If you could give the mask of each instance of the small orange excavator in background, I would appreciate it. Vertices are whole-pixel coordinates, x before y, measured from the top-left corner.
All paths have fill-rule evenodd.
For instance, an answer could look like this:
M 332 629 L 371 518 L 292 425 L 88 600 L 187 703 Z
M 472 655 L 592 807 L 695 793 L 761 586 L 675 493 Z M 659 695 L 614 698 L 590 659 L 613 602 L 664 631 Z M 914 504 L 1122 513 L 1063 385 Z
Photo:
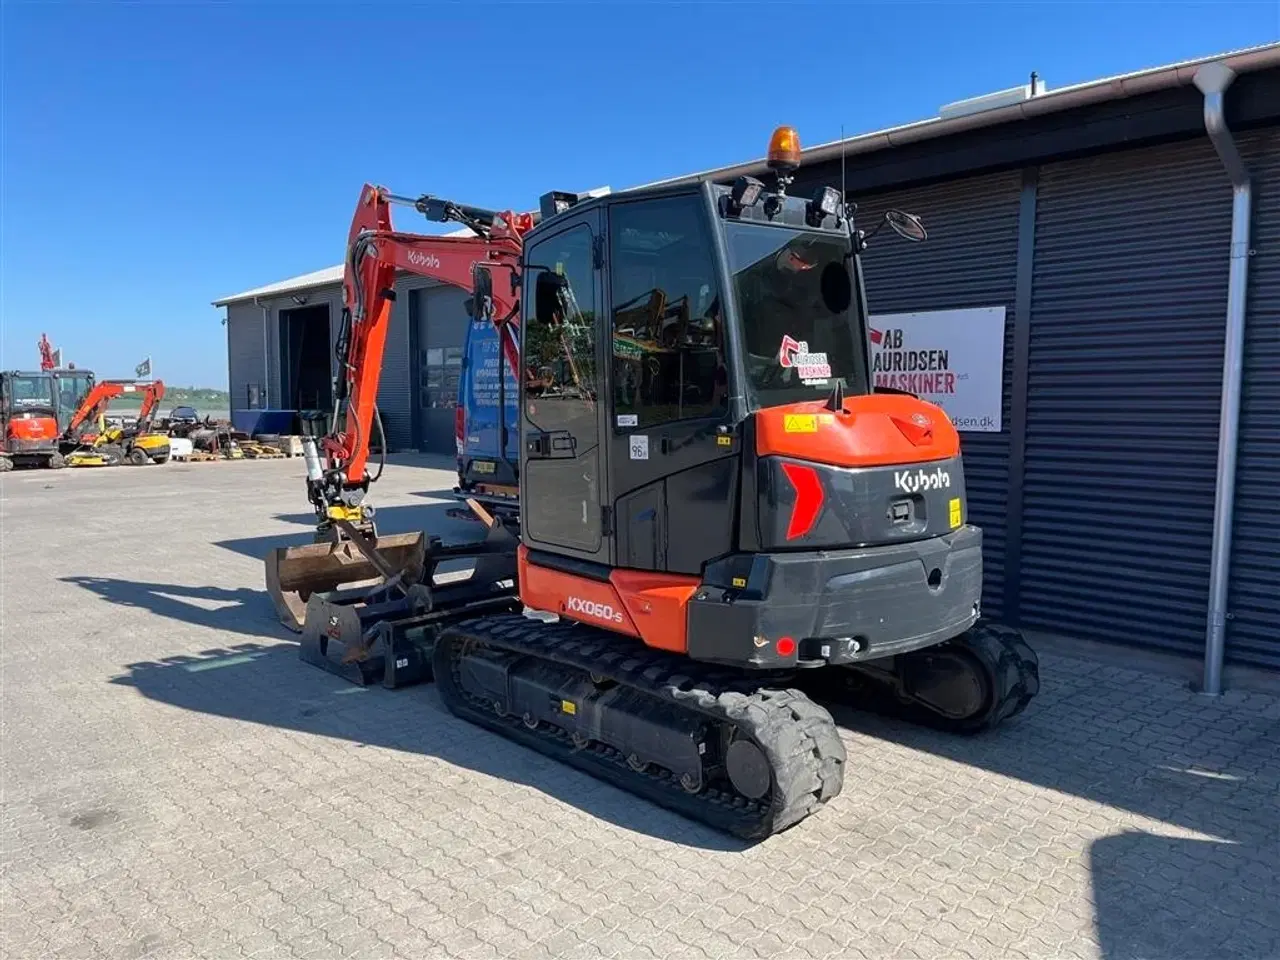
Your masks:
M 37 372 L 0 371 L 0 434 L 3 444 L 0 448 L 0 471 L 8 471 L 17 466 L 40 466 L 57 469 L 66 465 L 58 444 L 57 401 L 54 378 L 48 370 L 43 369 Z
M 169 459 L 170 447 L 168 436 L 151 432 L 151 425 L 160 402 L 164 395 L 163 381 L 105 380 L 97 383 L 86 395 L 73 415 L 62 438 L 67 463 L 72 466 L 112 466 L 122 463 L 145 465 L 152 462 L 163 463 Z M 136 424 L 129 427 L 107 427 L 105 420 L 106 412 L 113 398 L 139 391 L 143 394 Z
M 969 523 L 959 436 L 943 410 L 908 394 L 872 386 L 861 253 L 867 241 L 842 193 L 827 185 L 807 199 L 787 194 L 801 157 L 794 129 L 776 130 L 767 156 L 775 184 L 744 176 L 728 187 L 708 181 L 599 196 L 549 193 L 536 214 L 499 213 L 422 196 L 412 200 L 366 184 L 349 235 L 332 433 L 303 439 L 307 491 L 318 520 L 315 544 L 273 551 L 266 559 L 268 589 L 285 623 L 301 633 L 300 657 L 351 680 L 393 687 L 433 678 L 445 706 L 459 717 L 740 838 L 760 839 L 800 822 L 841 792 L 847 754 L 830 713 L 807 689 L 852 705 L 882 708 L 959 734 L 988 730 L 1021 712 L 1039 690 L 1038 658 L 1017 631 L 981 618 L 982 530 Z M 446 546 L 421 532 L 379 538 L 367 496 L 369 442 L 397 269 L 427 276 L 470 292 L 469 313 L 496 323 L 507 363 L 537 371 L 538 389 L 520 374 L 519 516 L 496 519 L 474 504 L 489 530 L 481 542 Z M 431 220 L 468 225 L 474 238 L 421 236 L 393 230 L 389 206 L 405 202 Z M 884 222 L 908 241 L 926 239 L 919 219 L 893 210 Z M 644 328 L 664 335 L 639 355 L 615 335 Z M 436 579 L 438 564 L 463 558 L 475 564 L 467 579 Z

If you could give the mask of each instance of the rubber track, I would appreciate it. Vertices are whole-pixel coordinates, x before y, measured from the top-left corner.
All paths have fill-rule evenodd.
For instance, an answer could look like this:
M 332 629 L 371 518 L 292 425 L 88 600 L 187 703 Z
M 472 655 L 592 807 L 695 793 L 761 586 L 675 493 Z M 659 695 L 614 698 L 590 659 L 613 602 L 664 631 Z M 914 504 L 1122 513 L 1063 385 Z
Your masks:
M 814 691 L 821 701 L 834 694 L 844 705 L 855 708 L 867 708 L 951 733 L 974 734 L 990 730 L 1021 713 L 1038 692 L 1040 686 L 1037 656 L 1018 630 L 1002 624 L 981 621 L 968 631 L 935 649 L 942 650 L 948 647 L 961 649 L 981 663 L 990 689 L 994 691 L 976 714 L 960 719 L 941 715 L 918 701 L 904 701 L 885 688 L 882 679 L 851 669 L 837 693 L 831 689 L 832 671 L 818 671 Z M 908 656 L 928 655 L 928 649 Z
M 990 729 L 1021 713 L 1039 691 L 1039 662 L 1037 656 L 1018 630 L 1002 624 L 980 623 L 952 643 L 961 643 L 987 665 L 995 679 L 996 696 L 984 715 L 966 720 L 959 732 L 977 732 Z
M 550 623 L 514 614 L 468 620 L 443 631 L 436 644 L 434 675 L 442 699 L 454 714 L 560 760 L 627 791 L 743 839 L 759 840 L 795 825 L 840 793 L 846 751 L 830 713 L 799 690 L 761 688 L 768 678 L 724 670 L 650 648 L 592 627 L 564 622 Z M 516 717 L 501 717 L 491 710 L 475 706 L 456 683 L 454 651 L 468 642 L 537 657 L 615 681 L 682 709 L 698 712 L 718 725 L 731 724 L 763 750 L 773 771 L 772 792 L 755 802 L 729 792 L 727 781 L 708 785 L 697 795 L 686 792 L 668 772 L 634 772 L 619 752 L 599 743 L 578 749 L 563 732 L 531 731 Z

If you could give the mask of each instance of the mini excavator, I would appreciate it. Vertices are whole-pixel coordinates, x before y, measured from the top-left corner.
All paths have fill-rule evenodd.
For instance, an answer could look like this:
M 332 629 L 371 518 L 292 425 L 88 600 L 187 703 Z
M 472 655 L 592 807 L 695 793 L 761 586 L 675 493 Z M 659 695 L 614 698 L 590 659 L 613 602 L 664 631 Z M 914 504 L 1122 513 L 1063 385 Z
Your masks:
M 307 492 L 317 516 L 316 543 L 274 551 L 266 560 L 268 589 L 284 622 L 301 634 L 301 658 L 352 680 L 393 687 L 430 679 L 453 714 L 739 838 L 760 839 L 793 826 L 841 792 L 846 755 L 830 712 L 806 691 L 812 684 L 851 705 L 881 708 L 961 734 L 987 730 L 1020 713 L 1039 690 L 1038 658 L 1018 632 L 981 618 L 982 532 L 969 522 L 958 433 L 942 410 L 909 394 L 872 388 L 861 252 L 867 241 L 841 191 L 823 186 L 807 199 L 788 194 L 801 158 L 794 129 L 780 127 L 767 152 L 773 185 L 747 175 L 726 186 L 707 181 L 606 195 L 546 194 L 537 213 L 496 212 L 365 185 L 348 239 L 334 424 L 327 435 L 303 438 Z M 422 533 L 378 537 L 369 491 L 368 455 L 382 355 L 399 269 L 468 291 L 470 315 L 494 322 L 520 390 L 519 518 L 498 519 L 473 503 L 489 532 L 476 543 L 447 545 Z M 408 204 L 432 221 L 464 223 L 475 237 L 436 237 L 397 232 L 390 223 L 392 203 Z M 883 221 L 908 241 L 926 239 L 919 219 L 895 210 Z M 470 562 L 470 577 L 440 577 L 442 562 Z
M 66 462 L 72 466 L 112 466 L 123 463 L 134 465 L 166 462 L 171 451 L 167 435 L 151 432 L 153 418 L 165 391 L 163 381 L 104 380 L 96 383 L 83 399 L 71 419 L 61 441 L 66 452 Z M 111 400 L 122 395 L 141 391 L 142 395 L 137 424 L 130 428 L 106 427 L 105 414 Z

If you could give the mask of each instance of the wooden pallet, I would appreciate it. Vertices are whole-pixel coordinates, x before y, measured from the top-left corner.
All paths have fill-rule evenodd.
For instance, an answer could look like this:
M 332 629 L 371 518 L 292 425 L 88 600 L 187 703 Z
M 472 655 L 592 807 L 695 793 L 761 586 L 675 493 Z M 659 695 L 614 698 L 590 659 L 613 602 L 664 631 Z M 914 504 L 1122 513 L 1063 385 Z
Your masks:
M 238 444 L 246 459 L 284 459 L 286 455 L 277 448 L 254 442 L 247 442 Z
M 243 456 L 233 456 L 224 451 L 214 452 L 202 450 L 194 450 L 191 455 L 187 458 L 188 462 L 210 462 L 233 461 L 248 458 Z
M 284 457 L 297 457 L 302 455 L 302 437 L 295 435 L 257 434 L 252 441 L 264 446 L 273 448 Z

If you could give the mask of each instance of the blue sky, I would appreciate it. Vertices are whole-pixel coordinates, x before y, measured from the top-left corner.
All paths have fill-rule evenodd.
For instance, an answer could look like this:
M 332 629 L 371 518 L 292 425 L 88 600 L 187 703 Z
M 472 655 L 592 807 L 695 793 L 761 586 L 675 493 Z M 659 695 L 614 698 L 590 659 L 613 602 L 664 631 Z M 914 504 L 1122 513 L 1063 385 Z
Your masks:
M 214 298 L 340 262 L 353 204 L 366 179 L 408 194 L 428 192 L 483 206 L 532 208 L 547 189 L 619 188 L 761 155 L 773 126 L 790 122 L 810 144 L 934 115 L 942 103 L 1017 85 L 1036 69 L 1049 88 L 1280 39 L 1280 3 L 886 3 L 882 4 L 570 3 L 71 3 L 6 1 L 2 6 L 3 96 L 0 214 L 0 367 L 33 367 L 39 334 L 45 331 L 68 358 L 105 376 L 126 376 L 145 354 L 168 383 L 226 387 L 225 340 Z M 422 222 L 405 210 L 397 225 L 417 230 Z

